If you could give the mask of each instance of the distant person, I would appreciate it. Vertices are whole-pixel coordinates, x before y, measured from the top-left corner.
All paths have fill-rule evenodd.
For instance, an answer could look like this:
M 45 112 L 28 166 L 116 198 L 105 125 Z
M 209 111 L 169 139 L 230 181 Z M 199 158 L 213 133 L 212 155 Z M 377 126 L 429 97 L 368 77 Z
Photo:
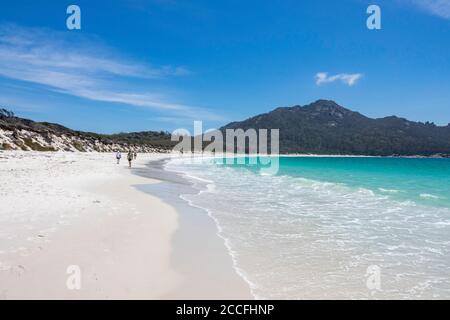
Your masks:
M 117 165 L 118 164 L 120 163 L 121 156 L 122 158 L 120 151 L 117 151 L 116 154 Z
M 133 153 L 134 152 L 130 151 L 129 150 L 127 158 L 129 163 L 129 168 L 131 168 L 131 166 L 133 158 Z
M 137 158 L 137 154 L 138 153 L 134 152 L 134 160 L 138 159 Z

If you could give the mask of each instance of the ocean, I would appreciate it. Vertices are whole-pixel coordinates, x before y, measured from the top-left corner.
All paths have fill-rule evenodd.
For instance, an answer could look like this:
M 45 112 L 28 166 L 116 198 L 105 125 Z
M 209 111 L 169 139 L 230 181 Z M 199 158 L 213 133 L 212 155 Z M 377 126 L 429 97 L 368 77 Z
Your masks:
M 238 159 L 226 164 L 222 158 L 171 159 L 165 166 L 166 170 L 179 172 L 192 182 L 198 193 L 179 195 L 191 205 L 201 208 L 216 222 L 218 232 L 232 257 L 236 271 L 246 280 L 256 299 L 450 299 L 450 159 L 339 157 L 280 157 L 278 173 L 268 174 L 264 169 L 267 158 Z

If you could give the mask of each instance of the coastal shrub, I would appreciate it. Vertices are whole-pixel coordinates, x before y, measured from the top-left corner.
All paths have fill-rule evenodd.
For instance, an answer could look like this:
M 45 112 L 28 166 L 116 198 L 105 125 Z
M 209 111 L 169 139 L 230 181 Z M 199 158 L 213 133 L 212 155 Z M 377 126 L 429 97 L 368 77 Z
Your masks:
M 1 151 L 2 150 L 6 150 L 4 151 L 9 150 L 13 150 L 13 148 L 10 144 L 6 143 L 2 143 L 0 146 Z
M 29 147 L 33 150 L 35 151 L 39 151 L 46 152 L 55 151 L 55 149 L 53 147 L 43 146 L 36 142 L 35 142 L 30 138 L 24 138 L 23 140 L 25 145 Z
M 74 142 L 73 143 L 73 147 L 79 151 L 81 152 L 85 152 L 85 149 L 83 147 L 82 143 L 81 143 L 77 141 L 76 141 Z
M 11 111 L 4 108 L 0 108 L 0 117 L 12 118 L 15 117 L 15 116 L 14 112 Z

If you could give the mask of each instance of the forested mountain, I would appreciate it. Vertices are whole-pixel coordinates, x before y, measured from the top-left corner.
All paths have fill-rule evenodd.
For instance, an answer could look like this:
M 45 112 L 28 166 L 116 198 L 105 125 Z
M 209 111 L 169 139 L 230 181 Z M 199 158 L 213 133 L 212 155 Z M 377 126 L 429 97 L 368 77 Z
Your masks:
M 376 119 L 369 118 L 359 113 L 347 109 L 332 101 L 320 100 L 308 105 L 280 108 L 265 114 L 258 115 L 244 121 L 231 123 L 222 128 L 222 130 L 239 128 L 246 129 L 252 128 L 257 129 L 280 129 L 280 153 L 348 154 L 353 155 L 402 155 L 406 156 L 419 155 L 428 156 L 437 155 L 450 156 L 450 124 L 446 126 L 437 126 L 432 123 L 426 123 L 414 122 L 394 116 Z
M 229 129 L 280 129 L 280 153 L 301 153 L 351 155 L 410 156 L 450 156 L 450 124 L 446 126 L 437 126 L 432 123 L 415 122 L 393 116 L 377 119 L 373 119 L 345 108 L 332 101 L 319 100 L 309 105 L 279 108 L 265 114 L 258 115 L 244 121 L 231 123 L 221 128 L 222 131 Z M 175 143 L 170 141 L 171 135 L 167 132 L 152 132 L 121 133 L 109 135 L 75 131 L 60 125 L 23 119 L 4 109 L 0 109 L 0 149 L 6 150 L 10 149 L 52 151 L 56 150 L 75 151 L 108 151 L 134 149 L 140 152 L 165 151 L 171 150 Z

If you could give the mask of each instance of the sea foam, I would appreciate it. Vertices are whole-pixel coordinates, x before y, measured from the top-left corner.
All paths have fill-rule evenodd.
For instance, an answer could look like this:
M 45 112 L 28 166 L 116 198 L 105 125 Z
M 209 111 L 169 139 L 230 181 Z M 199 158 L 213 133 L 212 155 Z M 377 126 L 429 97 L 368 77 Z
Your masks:
M 354 299 L 377 298 L 450 298 L 450 262 L 447 258 L 450 254 L 449 239 L 450 225 L 442 223 L 443 217 L 450 217 L 449 208 L 424 206 L 412 200 L 398 201 L 369 189 L 338 183 L 320 181 L 287 175 L 267 176 L 243 167 L 217 166 L 213 161 L 200 159 L 195 161 L 172 160 L 165 167 L 169 170 L 183 172 L 191 180 L 200 193 L 181 196 L 192 205 L 204 209 L 213 218 L 232 257 L 236 270 L 250 285 L 255 297 L 265 299 L 349 298 Z M 366 284 L 368 267 L 379 266 L 382 282 L 382 291 L 370 290 Z

